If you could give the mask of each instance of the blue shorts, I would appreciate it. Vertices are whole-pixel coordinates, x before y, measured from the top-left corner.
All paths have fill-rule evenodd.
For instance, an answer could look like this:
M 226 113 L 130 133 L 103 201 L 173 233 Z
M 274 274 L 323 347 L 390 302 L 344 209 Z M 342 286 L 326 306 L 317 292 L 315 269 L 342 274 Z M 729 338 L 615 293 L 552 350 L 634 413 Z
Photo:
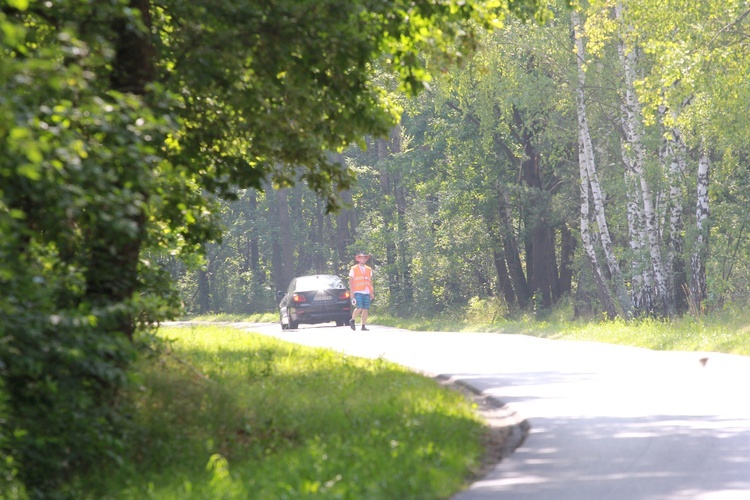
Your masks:
M 369 309 L 371 301 L 370 293 L 365 293 L 355 292 L 354 295 L 356 302 L 356 309 Z

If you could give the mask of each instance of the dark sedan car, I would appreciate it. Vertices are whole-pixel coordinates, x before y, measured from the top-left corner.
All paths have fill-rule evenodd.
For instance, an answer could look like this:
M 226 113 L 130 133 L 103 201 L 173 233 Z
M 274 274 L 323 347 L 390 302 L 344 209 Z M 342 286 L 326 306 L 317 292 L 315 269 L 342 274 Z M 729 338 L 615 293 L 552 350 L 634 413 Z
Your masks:
M 280 299 L 279 305 L 280 321 L 282 329 L 296 329 L 300 323 L 315 324 L 335 321 L 337 326 L 342 326 L 348 323 L 351 317 L 351 296 L 346 286 L 340 277 L 333 275 L 310 275 L 297 277 L 292 280 L 286 292 L 280 291 L 276 294 Z

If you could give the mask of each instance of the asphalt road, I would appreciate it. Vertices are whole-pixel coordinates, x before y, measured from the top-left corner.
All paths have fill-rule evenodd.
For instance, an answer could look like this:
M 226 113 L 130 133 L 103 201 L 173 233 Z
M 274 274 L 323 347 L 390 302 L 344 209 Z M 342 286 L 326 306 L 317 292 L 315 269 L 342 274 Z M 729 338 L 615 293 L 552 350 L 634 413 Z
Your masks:
M 657 352 L 643 349 L 586 342 L 555 341 L 517 335 L 458 333 L 412 332 L 373 325 L 370 332 L 316 325 L 302 325 L 299 330 L 282 332 L 278 324 L 255 324 L 244 328 L 295 343 L 328 348 L 363 357 L 382 357 L 415 370 L 454 379 L 504 403 L 530 428 L 520 447 L 453 500 L 506 499 L 562 500 L 717 499 L 750 499 L 750 358 L 712 353 Z

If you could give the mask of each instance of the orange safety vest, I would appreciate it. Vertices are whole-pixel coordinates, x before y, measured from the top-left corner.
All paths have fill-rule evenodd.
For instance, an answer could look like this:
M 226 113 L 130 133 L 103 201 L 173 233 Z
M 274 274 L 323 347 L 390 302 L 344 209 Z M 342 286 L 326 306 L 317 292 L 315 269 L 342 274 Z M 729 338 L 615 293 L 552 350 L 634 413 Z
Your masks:
M 372 269 L 368 266 L 364 266 L 364 271 L 358 264 L 352 267 L 352 275 L 350 281 L 350 288 L 352 292 L 373 291 L 372 282 Z

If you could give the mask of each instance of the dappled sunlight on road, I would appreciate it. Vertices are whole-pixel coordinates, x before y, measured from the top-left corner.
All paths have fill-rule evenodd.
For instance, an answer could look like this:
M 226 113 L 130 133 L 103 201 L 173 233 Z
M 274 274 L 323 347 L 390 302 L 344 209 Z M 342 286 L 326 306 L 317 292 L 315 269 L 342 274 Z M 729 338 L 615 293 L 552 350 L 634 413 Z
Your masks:
M 614 499 L 669 498 L 698 498 L 702 493 L 731 491 L 750 494 L 750 438 L 746 421 L 726 420 L 715 417 L 682 417 L 654 415 L 640 418 L 532 418 L 532 430 L 524 445 L 490 474 L 473 486 L 471 498 L 495 498 L 499 494 L 508 494 L 510 498 L 591 498 Z M 575 497 L 561 496 L 561 491 L 575 492 Z M 542 482 L 528 478 L 545 478 Z
M 714 353 L 666 352 L 590 342 L 556 341 L 516 335 L 478 333 L 412 332 L 373 325 L 370 333 L 332 328 L 308 329 L 282 334 L 277 325 L 261 332 L 293 342 L 330 348 L 363 357 L 382 357 L 422 372 L 471 387 L 484 395 L 507 404 L 531 428 L 518 449 L 467 490 L 457 495 L 455 500 L 495 499 L 500 498 L 548 500 L 575 499 L 750 499 L 750 409 L 742 386 L 750 377 L 750 358 Z

